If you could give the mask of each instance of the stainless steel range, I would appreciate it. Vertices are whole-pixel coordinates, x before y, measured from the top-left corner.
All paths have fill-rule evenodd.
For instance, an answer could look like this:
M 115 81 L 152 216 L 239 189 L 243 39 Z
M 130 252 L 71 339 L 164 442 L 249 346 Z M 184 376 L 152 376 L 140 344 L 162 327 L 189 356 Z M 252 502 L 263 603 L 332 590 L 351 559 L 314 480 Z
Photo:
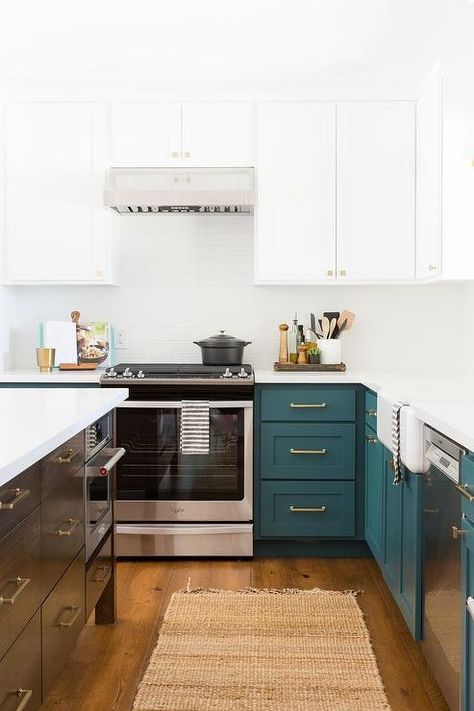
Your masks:
M 125 386 L 129 388 L 129 398 L 116 409 L 115 446 L 124 447 L 126 454 L 117 464 L 117 548 L 119 556 L 251 556 L 253 548 L 252 522 L 253 452 L 253 399 L 254 375 L 250 365 L 222 367 L 193 364 L 139 364 L 125 363 L 108 370 L 100 380 L 103 387 Z

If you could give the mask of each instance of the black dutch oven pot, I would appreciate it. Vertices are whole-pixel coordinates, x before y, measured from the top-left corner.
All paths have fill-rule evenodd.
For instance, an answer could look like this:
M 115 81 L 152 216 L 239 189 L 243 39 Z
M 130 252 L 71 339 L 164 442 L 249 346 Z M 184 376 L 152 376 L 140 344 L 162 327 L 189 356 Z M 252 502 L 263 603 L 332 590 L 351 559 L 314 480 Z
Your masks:
M 203 365 L 217 366 L 228 365 L 241 365 L 243 361 L 243 355 L 244 347 L 251 343 L 225 334 L 225 331 L 220 331 L 219 334 L 210 337 L 200 341 L 193 342 L 201 348 L 202 361 Z

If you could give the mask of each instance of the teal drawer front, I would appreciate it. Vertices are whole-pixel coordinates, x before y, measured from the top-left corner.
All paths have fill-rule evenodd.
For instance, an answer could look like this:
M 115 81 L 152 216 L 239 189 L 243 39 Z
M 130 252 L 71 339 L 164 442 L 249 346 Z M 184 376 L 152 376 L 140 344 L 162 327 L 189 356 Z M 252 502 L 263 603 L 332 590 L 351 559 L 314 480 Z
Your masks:
M 473 455 L 462 456 L 461 465 L 461 479 L 462 485 L 466 492 L 467 496 L 461 496 L 462 504 L 462 512 L 468 516 L 471 521 L 474 521 L 474 502 L 470 502 L 468 496 L 474 496 L 474 459 Z
M 353 536 L 355 532 L 355 484 L 351 482 L 291 482 L 287 481 L 275 482 L 266 482 L 261 483 L 261 532 L 263 536 L 282 537 L 316 537 Z
M 377 399 L 376 395 L 369 391 L 366 391 L 365 396 L 365 424 L 372 428 L 375 432 L 377 428 Z
M 262 423 L 261 430 L 260 479 L 353 479 L 355 475 L 355 425 L 346 423 L 336 424 L 303 424 L 281 423 Z
M 290 387 L 279 386 L 275 389 L 263 389 L 261 395 L 261 418 L 265 421 L 312 422 L 347 421 L 355 421 L 356 405 L 355 391 L 334 388 L 326 389 L 308 386 Z

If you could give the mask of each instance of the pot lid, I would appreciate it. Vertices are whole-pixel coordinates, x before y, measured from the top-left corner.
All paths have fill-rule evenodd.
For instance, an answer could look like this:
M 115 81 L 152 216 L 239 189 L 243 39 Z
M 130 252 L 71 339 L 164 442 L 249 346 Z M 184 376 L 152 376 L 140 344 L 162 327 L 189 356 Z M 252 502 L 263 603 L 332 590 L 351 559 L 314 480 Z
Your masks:
M 204 339 L 195 343 L 201 347 L 240 347 L 248 345 L 250 343 L 230 335 L 226 335 L 225 330 L 220 330 L 219 333 Z

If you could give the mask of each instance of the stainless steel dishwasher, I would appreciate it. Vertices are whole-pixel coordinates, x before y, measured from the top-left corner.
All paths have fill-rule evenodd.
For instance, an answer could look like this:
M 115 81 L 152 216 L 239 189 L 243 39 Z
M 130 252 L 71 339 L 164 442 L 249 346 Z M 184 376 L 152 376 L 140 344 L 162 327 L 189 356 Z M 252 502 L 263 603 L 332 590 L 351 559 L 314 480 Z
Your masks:
M 460 462 L 464 450 L 456 443 L 426 425 L 424 429 L 425 455 L 432 465 L 424 476 L 424 507 L 423 526 L 424 548 L 423 582 L 424 600 L 422 646 L 425 657 L 452 711 L 459 711 L 460 704 L 462 627 L 461 556 L 459 536 L 461 523 Z

